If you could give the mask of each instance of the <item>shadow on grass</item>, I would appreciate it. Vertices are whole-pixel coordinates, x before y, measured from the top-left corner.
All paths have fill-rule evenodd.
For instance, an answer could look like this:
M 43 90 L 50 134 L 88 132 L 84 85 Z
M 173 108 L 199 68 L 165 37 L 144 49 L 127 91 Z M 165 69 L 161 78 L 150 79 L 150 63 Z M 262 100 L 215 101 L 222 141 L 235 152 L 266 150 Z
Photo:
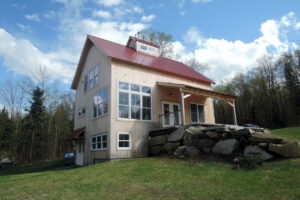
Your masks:
M 12 167 L 10 168 L 0 169 L 0 176 L 13 175 L 27 173 L 41 172 L 51 170 L 60 170 L 74 168 L 74 159 L 68 159 L 64 160 L 46 161 L 34 163 L 25 165 Z

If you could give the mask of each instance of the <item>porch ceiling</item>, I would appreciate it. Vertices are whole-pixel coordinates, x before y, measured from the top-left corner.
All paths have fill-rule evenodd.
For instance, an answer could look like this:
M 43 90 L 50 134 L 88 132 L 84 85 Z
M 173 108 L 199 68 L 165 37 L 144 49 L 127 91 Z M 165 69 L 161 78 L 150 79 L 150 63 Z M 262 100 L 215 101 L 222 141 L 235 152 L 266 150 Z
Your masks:
M 223 100 L 227 102 L 233 102 L 235 101 L 237 97 L 233 95 L 217 92 L 205 89 L 194 87 L 182 84 L 178 84 L 163 82 L 157 82 L 158 87 L 159 86 L 177 88 L 181 88 L 184 93 L 188 94 L 192 94 L 199 95 L 216 99 Z

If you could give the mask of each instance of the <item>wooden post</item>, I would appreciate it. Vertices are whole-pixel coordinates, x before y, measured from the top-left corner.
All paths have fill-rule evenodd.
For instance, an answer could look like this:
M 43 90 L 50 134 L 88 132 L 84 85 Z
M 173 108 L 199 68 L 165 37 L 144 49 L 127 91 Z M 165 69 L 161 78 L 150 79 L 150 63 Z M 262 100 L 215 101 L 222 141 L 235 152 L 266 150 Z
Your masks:
M 183 93 L 182 88 L 179 88 L 181 100 L 181 111 L 182 121 L 182 125 L 185 125 L 185 115 L 184 100 L 184 91 Z
M 237 121 L 236 112 L 235 105 L 235 101 L 233 101 L 233 114 L 234 120 L 234 124 L 237 125 Z

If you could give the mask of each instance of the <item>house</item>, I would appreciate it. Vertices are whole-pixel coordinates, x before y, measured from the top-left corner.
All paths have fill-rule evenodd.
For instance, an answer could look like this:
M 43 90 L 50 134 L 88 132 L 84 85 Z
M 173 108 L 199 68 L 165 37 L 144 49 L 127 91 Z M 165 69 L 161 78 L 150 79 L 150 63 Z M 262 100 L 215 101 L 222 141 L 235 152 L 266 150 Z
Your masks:
M 144 157 L 148 155 L 148 149 L 147 140 L 149 131 L 157 128 L 183 124 L 200 123 L 215 123 L 213 104 L 213 98 L 225 100 L 234 107 L 234 96 L 219 93 L 212 91 L 211 86 L 214 82 L 191 68 L 180 62 L 159 56 L 159 47 L 153 44 L 134 37 L 129 37 L 127 44 L 122 45 L 90 35 L 88 35 L 85 42 L 71 88 L 76 90 L 76 111 L 74 131 L 68 138 L 76 141 L 76 165 L 88 165 L 104 159 L 112 159 L 136 157 Z

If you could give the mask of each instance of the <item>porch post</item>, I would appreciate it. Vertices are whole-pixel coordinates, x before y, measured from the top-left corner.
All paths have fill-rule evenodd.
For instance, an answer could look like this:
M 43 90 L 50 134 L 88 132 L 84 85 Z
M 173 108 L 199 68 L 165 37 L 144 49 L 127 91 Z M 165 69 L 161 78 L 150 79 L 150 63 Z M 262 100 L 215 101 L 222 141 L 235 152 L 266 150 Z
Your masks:
M 233 114 L 234 120 L 234 124 L 237 125 L 237 121 L 236 112 L 235 105 L 235 101 L 233 101 Z
M 179 88 L 181 100 L 181 113 L 182 121 L 182 125 L 185 125 L 185 115 L 184 100 L 184 91 L 183 93 L 182 88 Z

